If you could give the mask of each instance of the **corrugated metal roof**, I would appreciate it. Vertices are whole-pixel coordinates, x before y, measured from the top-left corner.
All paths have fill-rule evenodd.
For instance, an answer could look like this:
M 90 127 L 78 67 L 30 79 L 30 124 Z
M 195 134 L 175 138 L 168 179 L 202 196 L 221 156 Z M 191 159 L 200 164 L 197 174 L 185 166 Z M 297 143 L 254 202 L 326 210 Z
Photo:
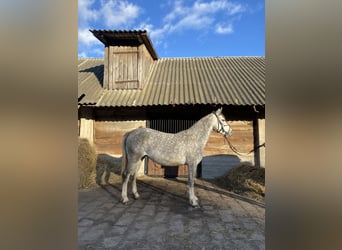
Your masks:
M 84 74 L 89 74 L 91 68 L 98 67 L 101 71 L 100 64 L 101 59 L 87 59 L 84 61 L 80 61 L 79 80 L 83 79 L 82 83 L 84 90 L 88 84 L 87 92 L 88 96 L 87 103 L 82 99 L 81 104 L 87 104 L 91 102 L 96 102 L 96 106 L 102 107 L 121 106 L 142 106 L 165 105 L 190 104 L 215 104 L 248 105 L 265 105 L 265 57 L 207 57 L 205 58 L 164 58 L 154 61 L 151 67 L 150 72 L 143 90 L 103 90 L 103 94 L 100 99 L 96 93 L 91 94 L 90 91 L 98 91 L 98 86 L 102 85 L 102 77 L 86 76 Z M 96 71 L 97 75 L 101 73 Z
M 78 70 L 78 98 L 83 97 L 79 102 L 81 104 L 96 104 L 103 92 L 103 87 L 102 89 L 103 81 L 103 72 L 104 70 L 103 59 L 79 59 Z

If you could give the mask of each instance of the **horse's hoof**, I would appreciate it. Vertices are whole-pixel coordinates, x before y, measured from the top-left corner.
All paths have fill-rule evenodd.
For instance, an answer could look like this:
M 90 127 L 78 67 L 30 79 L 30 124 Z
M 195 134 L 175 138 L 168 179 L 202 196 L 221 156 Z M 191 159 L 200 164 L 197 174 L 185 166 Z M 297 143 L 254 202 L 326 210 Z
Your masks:
M 196 200 L 192 200 L 194 201 L 190 201 L 190 205 L 193 207 L 199 207 L 198 201 Z
M 129 199 L 127 198 L 121 198 L 120 202 L 121 201 L 124 205 L 127 205 L 129 201 Z
M 137 193 L 133 193 L 133 196 L 135 200 L 139 199 L 140 197 L 141 196 Z

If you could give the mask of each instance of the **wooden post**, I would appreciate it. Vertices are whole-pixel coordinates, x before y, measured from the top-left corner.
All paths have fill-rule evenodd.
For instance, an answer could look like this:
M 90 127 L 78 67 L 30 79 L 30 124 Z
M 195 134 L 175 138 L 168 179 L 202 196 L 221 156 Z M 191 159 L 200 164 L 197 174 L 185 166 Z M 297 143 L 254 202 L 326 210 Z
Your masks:
M 258 130 L 259 138 L 258 145 L 265 143 L 265 119 L 259 119 L 257 120 L 258 124 Z M 260 167 L 265 167 L 265 147 L 260 147 L 259 150 L 259 157 Z
M 257 147 L 254 152 L 254 165 L 257 167 L 265 167 L 265 147 L 258 147 L 260 145 L 264 143 L 265 143 L 265 119 L 262 119 L 258 118 L 253 120 L 253 129 L 254 143 L 254 147 Z
M 80 107 L 80 138 L 86 138 L 92 145 L 94 142 L 94 126 L 93 113 L 93 109 L 90 107 Z

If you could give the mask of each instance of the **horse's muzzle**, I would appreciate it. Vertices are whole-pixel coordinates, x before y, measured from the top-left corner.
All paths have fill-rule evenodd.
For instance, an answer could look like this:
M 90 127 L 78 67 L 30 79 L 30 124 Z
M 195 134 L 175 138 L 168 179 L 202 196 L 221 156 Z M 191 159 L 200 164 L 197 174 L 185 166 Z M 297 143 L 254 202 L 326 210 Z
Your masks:
M 224 134 L 225 139 L 226 138 L 232 136 L 232 129 L 228 129 L 230 130 Z

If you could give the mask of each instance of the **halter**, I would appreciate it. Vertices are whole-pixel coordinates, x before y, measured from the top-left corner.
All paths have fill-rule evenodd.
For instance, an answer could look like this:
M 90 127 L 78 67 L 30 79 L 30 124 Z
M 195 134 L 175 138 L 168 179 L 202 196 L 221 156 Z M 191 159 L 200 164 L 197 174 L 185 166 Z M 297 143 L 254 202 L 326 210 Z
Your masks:
M 227 138 L 227 134 L 228 135 L 224 129 L 224 126 L 228 126 L 224 124 L 223 124 L 215 112 L 213 112 L 213 113 L 217 119 L 218 125 L 222 125 L 221 126 L 220 129 L 217 130 L 217 132 L 223 132 L 225 138 Z M 220 126 L 216 126 L 218 127 Z

